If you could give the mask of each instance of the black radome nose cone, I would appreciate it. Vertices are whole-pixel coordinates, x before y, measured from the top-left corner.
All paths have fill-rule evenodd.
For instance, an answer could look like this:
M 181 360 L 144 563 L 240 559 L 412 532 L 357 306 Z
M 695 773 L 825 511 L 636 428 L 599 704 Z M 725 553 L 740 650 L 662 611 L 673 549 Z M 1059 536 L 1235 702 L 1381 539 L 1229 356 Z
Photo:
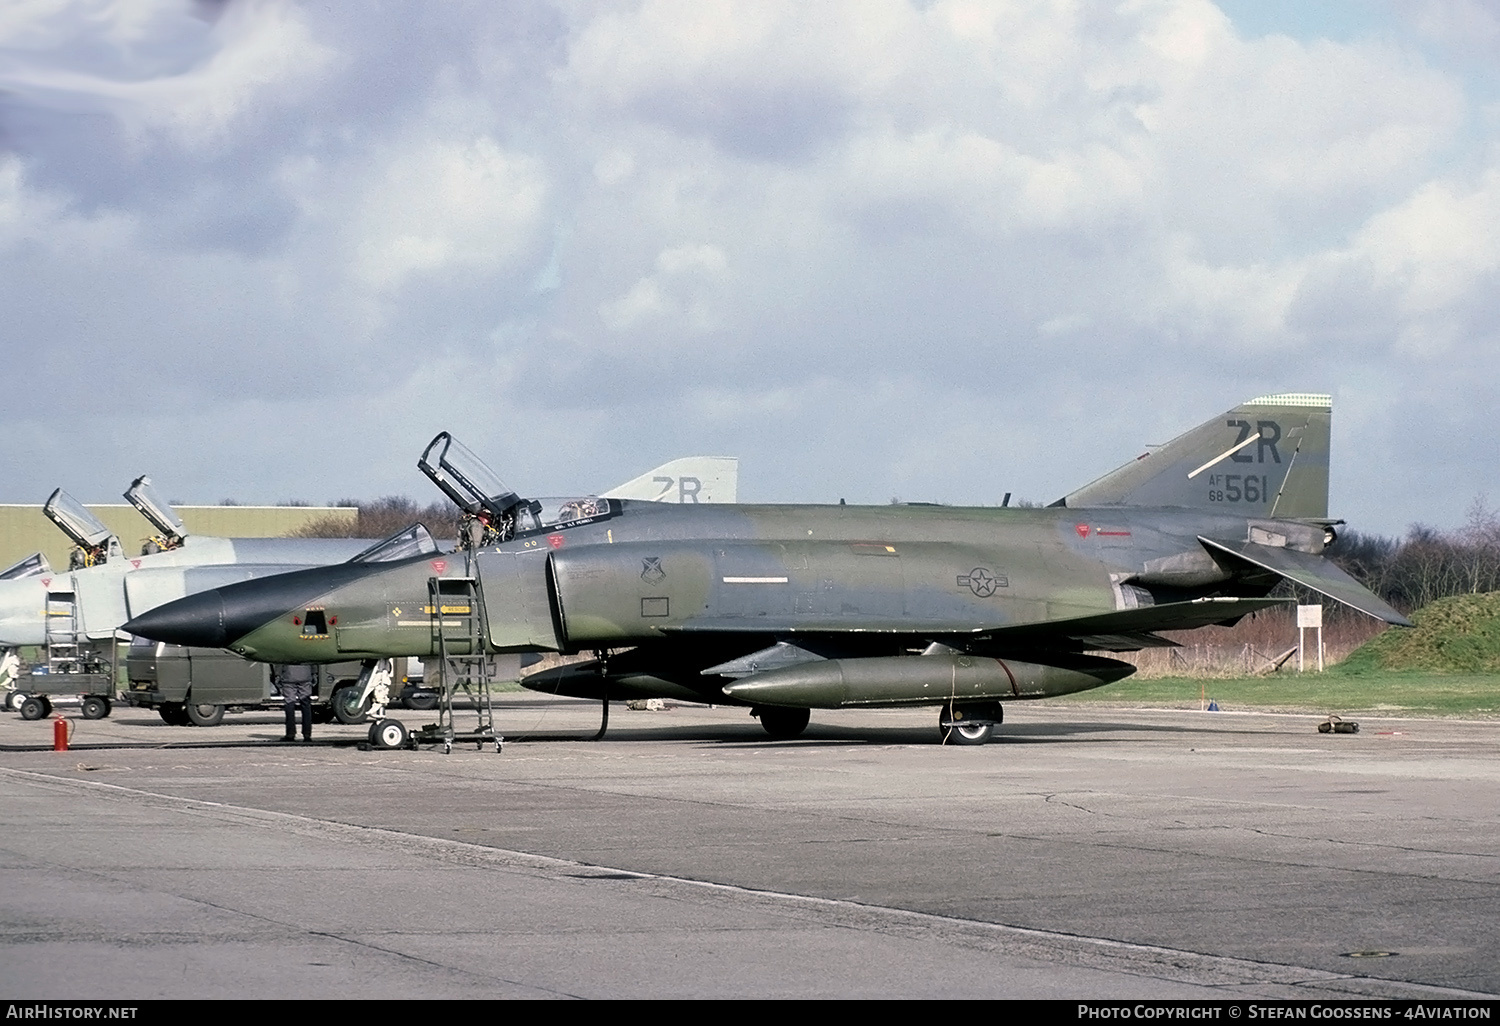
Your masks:
M 130 634 L 175 645 L 212 648 L 226 648 L 234 640 L 226 629 L 222 597 L 216 589 L 178 599 L 147 611 L 125 623 L 122 629 Z M 243 636 L 244 631 L 235 636 Z

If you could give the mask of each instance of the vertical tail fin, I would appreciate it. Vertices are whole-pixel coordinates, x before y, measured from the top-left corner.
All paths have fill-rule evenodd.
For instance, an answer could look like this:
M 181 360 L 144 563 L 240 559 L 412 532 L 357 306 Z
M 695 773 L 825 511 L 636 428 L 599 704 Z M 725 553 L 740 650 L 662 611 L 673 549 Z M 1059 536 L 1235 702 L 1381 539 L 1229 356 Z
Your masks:
M 733 503 L 737 501 L 738 457 L 708 457 L 700 456 L 676 459 L 601 494 L 609 498 L 636 499 L 674 503 Z
M 1326 518 L 1327 514 L 1331 395 L 1283 392 L 1250 400 L 1069 494 L 1054 504 L 1069 507 L 1126 506 L 1164 506 L 1198 508 L 1235 513 L 1249 517 Z

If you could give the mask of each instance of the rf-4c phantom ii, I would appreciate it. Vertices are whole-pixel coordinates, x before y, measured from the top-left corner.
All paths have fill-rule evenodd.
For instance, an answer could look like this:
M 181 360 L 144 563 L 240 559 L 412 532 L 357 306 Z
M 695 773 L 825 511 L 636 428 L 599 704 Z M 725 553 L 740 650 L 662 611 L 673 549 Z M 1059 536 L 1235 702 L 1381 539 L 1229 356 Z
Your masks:
M 84 505 L 59 488 L 46 502 L 43 513 L 74 543 L 70 570 L 55 573 L 41 552 L 0 571 L 0 660 L 9 661 L 20 646 L 39 646 L 46 675 L 0 676 L 0 706 L 21 709 L 32 691 L 40 701 L 31 707 L 36 717 L 51 715 L 47 694 L 90 694 L 95 701 L 83 703 L 86 718 L 108 715 L 114 695 L 115 639 L 123 623 L 173 599 L 229 584 L 347 560 L 366 562 L 437 553 L 438 547 L 422 526 L 414 527 L 385 540 L 330 538 L 227 538 L 190 535 L 181 518 L 144 476 L 135 480 L 124 496 L 156 530 L 138 557 L 126 557 L 119 538 Z M 737 486 L 738 458 L 697 456 L 675 459 L 603 494 L 612 497 L 679 503 L 734 502 Z
M 1252 399 L 1043 508 L 959 508 L 942 506 L 664 505 L 599 497 L 527 501 L 509 490 L 445 433 L 433 441 L 419 465 L 485 529 L 465 551 L 380 565 L 338 565 L 229 586 L 166 605 L 126 624 L 130 632 L 178 644 L 226 647 L 247 658 L 277 662 L 315 662 L 461 651 L 594 653 L 594 659 L 532 673 L 522 683 L 537 691 L 600 699 L 653 697 L 748 706 L 774 738 L 797 736 L 815 708 L 939 705 L 941 734 L 953 743 L 983 744 L 1002 719 L 1001 702 L 1067 694 L 1108 684 L 1134 672 L 1129 663 L 1093 654 L 1173 644 L 1156 632 L 1234 623 L 1247 614 L 1292 601 L 1268 595 L 1284 578 L 1392 624 L 1410 625 L 1404 617 L 1324 557 L 1338 523 L 1327 512 L 1331 397 L 1295 392 Z

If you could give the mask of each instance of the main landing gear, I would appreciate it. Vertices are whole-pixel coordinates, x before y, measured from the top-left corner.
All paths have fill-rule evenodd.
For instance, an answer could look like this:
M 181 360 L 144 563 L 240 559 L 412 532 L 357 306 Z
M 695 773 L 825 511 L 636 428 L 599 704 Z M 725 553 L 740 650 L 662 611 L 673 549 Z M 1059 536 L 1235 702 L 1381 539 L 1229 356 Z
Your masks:
M 751 715 L 759 718 L 762 726 L 773 739 L 786 740 L 799 736 L 807 727 L 810 717 L 810 710 L 803 708 L 775 707 L 756 707 L 751 710 Z
M 942 745 L 985 745 L 991 738 L 995 728 L 1003 722 L 1003 707 L 998 703 L 947 703 L 940 709 L 939 726 Z

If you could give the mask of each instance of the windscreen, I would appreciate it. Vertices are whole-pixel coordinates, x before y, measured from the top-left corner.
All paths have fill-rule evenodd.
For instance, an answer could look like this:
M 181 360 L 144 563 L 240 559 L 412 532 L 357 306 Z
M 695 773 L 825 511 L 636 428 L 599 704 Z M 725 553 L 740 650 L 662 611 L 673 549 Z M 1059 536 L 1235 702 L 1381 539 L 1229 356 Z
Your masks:
M 437 545 L 424 525 L 417 523 L 381 541 L 350 558 L 347 563 L 369 563 L 395 561 L 418 555 L 429 555 L 438 552 Z
M 44 513 L 78 545 L 89 548 L 94 548 L 107 542 L 112 536 L 112 532 L 82 504 L 61 489 L 56 489 L 44 506 Z
M 50 564 L 43 553 L 38 552 L 21 560 L 0 572 L 0 580 L 12 580 L 45 574 L 51 572 Z
M 139 512 L 170 540 L 179 541 L 186 538 L 188 533 L 183 522 L 168 503 L 162 499 L 152 486 L 149 477 L 142 476 L 134 481 L 124 496 Z

